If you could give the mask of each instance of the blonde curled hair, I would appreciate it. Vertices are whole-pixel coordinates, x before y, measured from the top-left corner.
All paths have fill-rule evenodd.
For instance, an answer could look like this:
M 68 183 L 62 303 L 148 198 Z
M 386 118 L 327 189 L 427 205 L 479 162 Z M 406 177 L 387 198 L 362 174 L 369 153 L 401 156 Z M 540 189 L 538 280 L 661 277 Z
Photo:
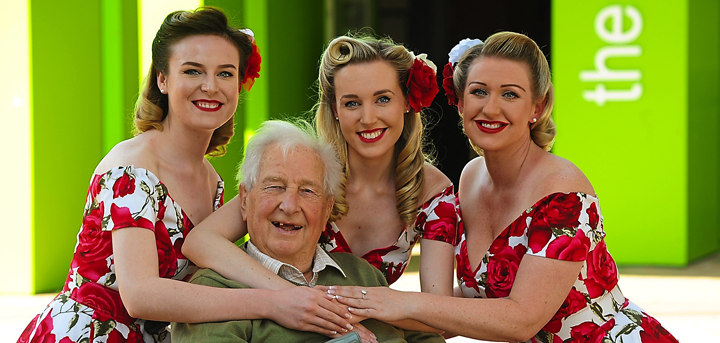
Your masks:
M 135 106 L 134 134 L 138 135 L 152 129 L 163 131 L 162 122 L 168 114 L 168 96 L 160 92 L 157 83 L 157 75 L 159 71 L 167 76 L 173 45 L 183 39 L 195 35 L 214 35 L 224 38 L 236 47 L 240 55 L 239 68 L 239 79 L 243 80 L 245 71 L 252 48 L 251 38 L 243 32 L 228 25 L 227 16 L 219 9 L 210 6 L 198 8 L 194 11 L 176 11 L 171 13 L 165 18 L 152 43 L 152 62 Z M 213 156 L 224 156 L 226 146 L 234 134 L 234 114 L 228 121 L 214 131 L 205 154 Z
M 347 142 L 342 134 L 339 122 L 335 120 L 333 108 L 336 98 L 334 81 L 337 71 L 347 65 L 377 61 L 386 61 L 397 71 L 398 81 L 406 100 L 409 91 L 407 85 L 410 70 L 414 61 L 414 55 L 404 47 L 387 38 L 378 39 L 368 35 L 359 35 L 355 36 L 343 36 L 336 38 L 330 42 L 320 61 L 318 82 L 319 94 L 318 103 L 314 106 L 316 127 L 320 137 L 333 146 L 343 166 L 343 177 L 341 190 L 337 196 L 333 214 L 338 217 L 348 212 L 348 205 L 346 199 L 346 185 L 349 175 Z M 403 132 L 395 145 L 396 170 L 396 207 L 401 220 L 406 225 L 412 224 L 417 216 L 418 202 L 424 183 L 424 164 L 426 157 L 423 151 L 423 122 L 421 114 L 411 109 L 404 116 Z
M 453 83 L 457 97 L 462 98 L 466 87 L 469 69 L 474 61 L 482 57 L 496 57 L 525 63 L 528 67 L 531 89 L 534 101 L 545 101 L 544 110 L 534 123 L 530 124 L 530 135 L 534 143 L 545 150 L 550 151 L 554 142 L 556 131 L 555 125 L 551 117 L 554 101 L 554 89 L 551 81 L 550 70 L 546 57 L 532 39 L 522 34 L 511 32 L 499 32 L 492 35 L 483 43 L 472 47 L 464 53 L 454 68 L 453 77 Z M 481 149 L 470 142 L 474 150 L 479 154 L 483 154 Z

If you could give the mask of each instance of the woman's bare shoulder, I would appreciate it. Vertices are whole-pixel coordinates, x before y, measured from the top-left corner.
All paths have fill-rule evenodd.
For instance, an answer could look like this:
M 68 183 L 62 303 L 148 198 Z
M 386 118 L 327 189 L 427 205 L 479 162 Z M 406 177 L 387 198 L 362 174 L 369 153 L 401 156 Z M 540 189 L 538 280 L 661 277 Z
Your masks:
M 460 176 L 459 185 L 455 186 L 458 191 L 462 187 L 475 183 L 478 179 L 480 175 L 484 175 L 486 170 L 485 161 L 483 156 L 478 156 L 469 161 L 463 168 Z
M 133 166 L 147 169 L 153 171 L 157 169 L 157 161 L 148 147 L 147 137 L 150 135 L 142 134 L 119 143 L 114 146 L 104 157 L 97 166 L 94 173 L 99 174 L 105 173 L 109 170 L 118 166 Z
M 550 157 L 543 163 L 545 171 L 538 181 L 535 193 L 541 197 L 549 194 L 561 192 L 563 193 L 572 192 L 580 192 L 592 195 L 596 195 L 594 189 L 591 183 L 584 173 L 574 164 L 570 161 L 564 158 L 554 155 L 549 154 Z
M 424 166 L 424 174 L 425 178 L 424 183 L 422 197 L 421 201 L 424 203 L 426 202 L 436 195 L 440 193 L 452 184 L 450 180 L 444 173 L 434 166 L 426 162 Z

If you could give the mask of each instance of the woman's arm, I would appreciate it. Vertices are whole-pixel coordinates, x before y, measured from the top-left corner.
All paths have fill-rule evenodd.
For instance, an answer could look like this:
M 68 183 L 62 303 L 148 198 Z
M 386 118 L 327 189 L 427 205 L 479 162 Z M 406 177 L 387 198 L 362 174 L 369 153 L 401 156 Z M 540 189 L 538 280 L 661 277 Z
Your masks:
M 325 308 L 339 307 L 331 302 L 330 298 L 320 291 L 305 287 L 293 287 L 277 291 L 258 289 L 225 289 L 202 286 L 159 277 L 157 253 L 154 232 L 143 228 L 124 228 L 113 231 L 112 238 L 115 268 L 119 290 L 123 302 L 131 316 L 151 320 L 185 322 L 189 323 L 244 319 L 269 318 L 288 328 L 331 335 L 344 330 L 341 326 L 334 323 L 348 324 L 343 318 Z
M 385 321 L 394 321 L 408 318 L 417 320 L 442 330 L 477 339 L 505 341 L 527 341 L 547 324 L 560 307 L 570 291 L 579 274 L 583 262 L 572 262 L 526 255 L 520 264 L 512 290 L 507 299 L 477 299 L 457 298 L 424 293 L 400 292 L 385 288 L 335 287 L 328 292 L 338 295 L 337 300 L 351 307 L 351 312 Z M 365 289 L 367 293 L 362 300 L 361 289 Z
M 427 239 L 421 239 L 420 270 L 420 280 L 422 292 L 449 296 L 453 296 L 454 249 L 453 245 L 444 242 Z

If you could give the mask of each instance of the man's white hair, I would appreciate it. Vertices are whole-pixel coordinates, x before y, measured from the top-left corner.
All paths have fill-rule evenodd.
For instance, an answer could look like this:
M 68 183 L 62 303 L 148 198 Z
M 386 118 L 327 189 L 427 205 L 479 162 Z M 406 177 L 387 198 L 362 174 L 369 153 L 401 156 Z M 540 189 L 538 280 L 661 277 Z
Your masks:
M 277 120 L 270 120 L 264 122 L 254 133 L 248 142 L 244 157 L 238 170 L 237 181 L 248 191 L 253 188 L 258 179 L 262 157 L 269 146 L 277 145 L 285 157 L 297 147 L 304 147 L 315 151 L 320 157 L 324 165 L 323 186 L 327 196 L 334 196 L 339 193 L 342 174 L 341 165 L 334 151 L 330 145 L 320 141 L 313 128 L 308 122 L 299 119 L 294 123 Z

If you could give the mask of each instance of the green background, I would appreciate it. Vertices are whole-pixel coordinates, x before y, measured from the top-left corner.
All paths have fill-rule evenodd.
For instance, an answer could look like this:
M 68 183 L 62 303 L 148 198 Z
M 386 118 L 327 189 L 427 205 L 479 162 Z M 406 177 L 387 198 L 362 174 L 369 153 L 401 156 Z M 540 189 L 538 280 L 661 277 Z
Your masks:
M 581 82 L 579 76 L 580 71 L 595 69 L 594 58 L 599 48 L 608 45 L 596 35 L 594 27 L 595 16 L 602 8 L 618 3 L 613 1 L 584 2 L 556 0 L 552 8 L 552 65 L 556 96 L 554 116 L 559 131 L 553 152 L 574 162 L 589 178 L 600 198 L 608 244 L 615 259 L 619 264 L 653 264 L 680 266 L 716 251 L 720 243 L 720 227 L 717 214 L 718 202 L 718 110 L 718 17 L 720 13 L 717 1 L 664 1 L 662 7 L 655 1 L 627 0 L 621 5 L 632 5 L 642 13 L 644 26 L 637 40 L 627 44 L 638 45 L 642 48 L 642 56 L 609 58 L 606 65 L 611 69 L 636 69 L 642 72 L 643 95 L 639 100 L 631 102 L 609 102 L 603 106 L 584 100 L 581 92 L 593 89 L 598 82 Z M 631 82 L 605 82 L 608 89 L 630 89 Z M 631 23 L 625 18 L 624 29 L 628 29 Z

